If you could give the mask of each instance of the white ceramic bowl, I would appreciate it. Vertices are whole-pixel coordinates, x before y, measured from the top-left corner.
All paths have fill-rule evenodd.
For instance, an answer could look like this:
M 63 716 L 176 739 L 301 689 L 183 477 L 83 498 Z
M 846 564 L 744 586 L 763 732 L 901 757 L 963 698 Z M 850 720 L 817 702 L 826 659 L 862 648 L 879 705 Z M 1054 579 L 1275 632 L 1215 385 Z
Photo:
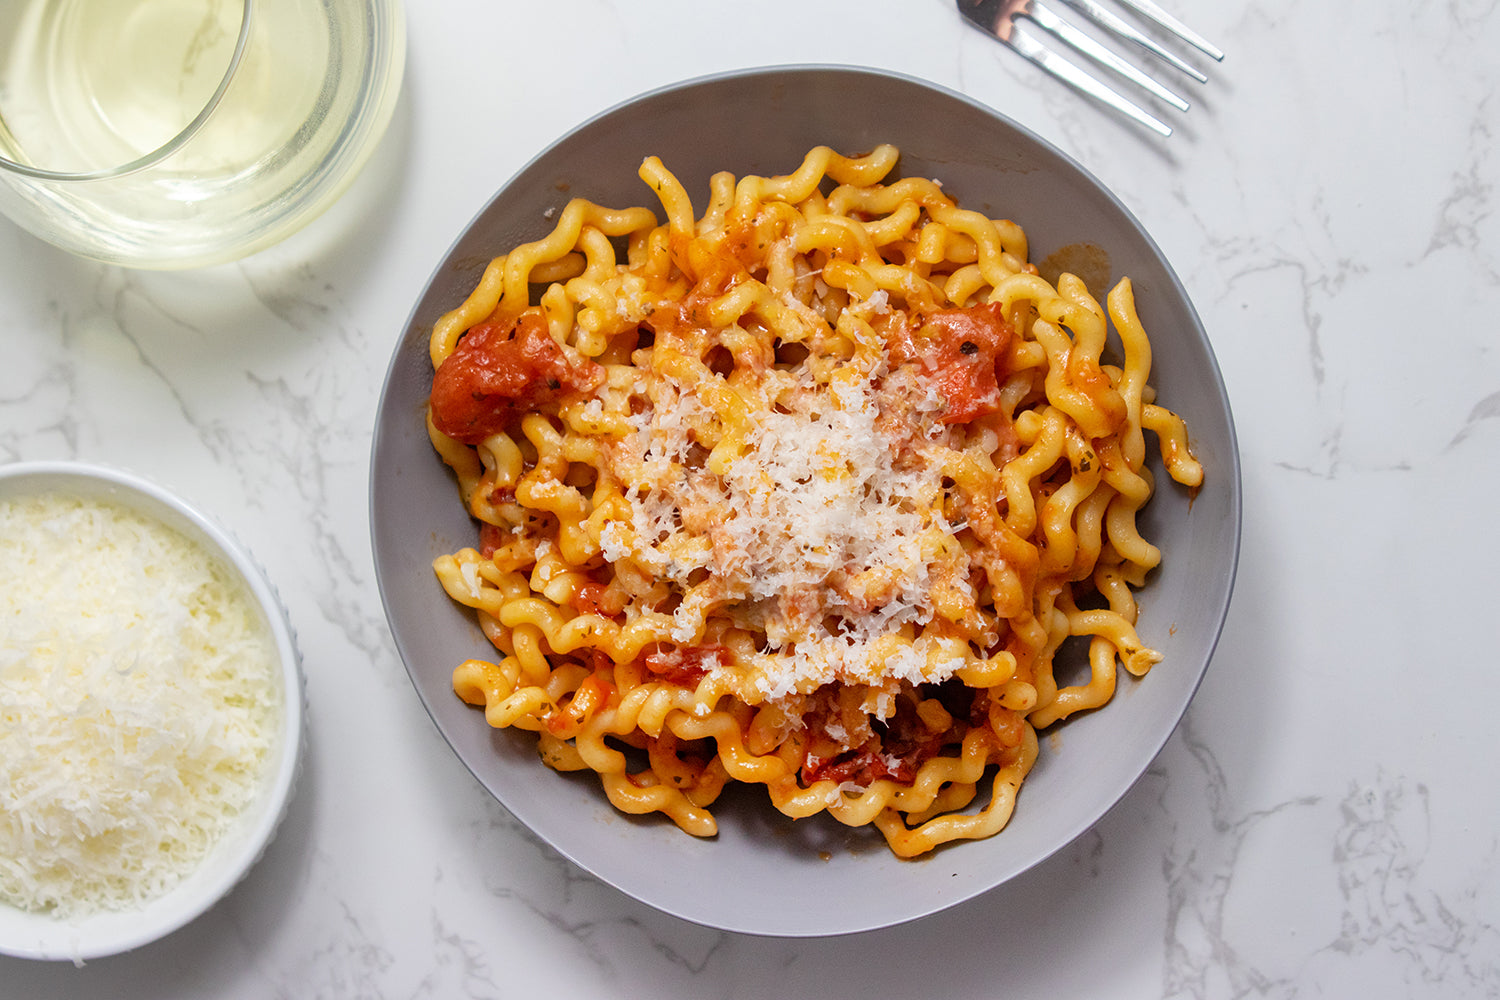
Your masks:
M 1039 138 L 973 100 L 919 81 L 885 73 L 839 67 L 781 67 L 705 78 L 644 95 L 589 121 L 548 148 L 507 183 L 453 244 L 411 313 L 390 367 L 375 430 L 371 474 L 372 534 L 378 578 L 393 634 L 420 697 L 460 758 L 507 809 L 578 866 L 651 906 L 707 926 L 766 935 L 815 936 L 874 929 L 928 914 L 985 892 L 1046 859 L 1093 825 L 1140 777 L 1173 731 L 1204 674 L 1227 610 L 1239 546 L 1240 490 L 1238 459 L 1228 402 L 1207 337 L 1179 279 L 1132 215 L 1088 173 Z M 938 178 L 962 206 L 1019 222 L 1028 233 L 1034 262 L 1071 247 L 1117 277 L 1129 274 L 1154 346 L 1153 384 L 1185 418 L 1208 480 L 1196 497 L 1171 487 L 1158 466 L 1159 493 L 1140 520 L 1143 532 L 1165 551 L 1165 563 L 1140 594 L 1142 637 L 1166 657 L 1142 682 L 1124 681 L 1110 706 L 1052 729 L 1008 828 L 989 840 L 952 844 L 914 862 L 893 858 L 877 833 L 847 830 L 825 816 L 793 823 L 776 812 L 760 788 L 730 789 L 715 807 L 720 833 L 713 840 L 694 840 L 662 817 L 634 818 L 616 813 L 591 778 L 560 775 L 539 763 L 532 735 L 494 730 L 451 689 L 451 670 L 466 657 L 494 655 L 469 612 L 449 600 L 430 569 L 434 556 L 474 543 L 476 528 L 461 505 L 452 477 L 429 444 L 422 418 L 432 375 L 426 345 L 432 322 L 467 296 L 488 259 L 522 241 L 542 237 L 570 195 L 617 207 L 653 203 L 635 170 L 646 155 L 657 154 L 700 199 L 714 170 L 777 175 L 793 170 L 817 143 L 855 154 L 882 142 L 900 146 L 903 175 Z
M 274 837 L 291 799 L 299 769 L 303 740 L 304 694 L 302 676 L 294 636 L 278 597 L 257 563 L 232 536 L 179 496 L 134 474 L 106 467 L 72 462 L 31 462 L 0 465 L 0 499 L 57 493 L 118 503 L 165 524 L 220 556 L 245 584 L 274 639 L 284 703 L 281 731 L 257 796 L 242 813 L 235 827 L 212 848 L 203 862 L 171 890 L 136 910 L 100 913 L 71 920 L 23 911 L 0 902 L 0 953 L 35 959 L 82 961 L 128 951 L 166 936 L 207 911 L 243 879 Z

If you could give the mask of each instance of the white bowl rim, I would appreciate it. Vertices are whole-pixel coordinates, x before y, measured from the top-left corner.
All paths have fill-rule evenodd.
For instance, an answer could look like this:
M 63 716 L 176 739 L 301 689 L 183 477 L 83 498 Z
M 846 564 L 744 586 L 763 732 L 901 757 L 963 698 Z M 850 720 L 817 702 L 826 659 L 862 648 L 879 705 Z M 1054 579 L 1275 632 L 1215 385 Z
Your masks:
M 207 912 L 245 877 L 273 839 L 286 813 L 300 772 L 305 731 L 305 686 L 295 635 L 280 597 L 257 561 L 237 539 L 189 501 L 144 476 L 117 467 L 74 460 L 37 460 L 0 464 L 0 498 L 29 492 L 14 487 L 17 481 L 56 485 L 71 481 L 94 495 L 109 495 L 186 533 L 223 557 L 243 581 L 272 630 L 283 688 L 282 752 L 257 801 L 246 814 L 249 824 L 232 832 L 211 850 L 206 861 L 168 892 L 137 910 L 103 912 L 68 920 L 23 911 L 0 902 L 0 953 L 15 957 L 79 963 L 129 951 L 165 937 Z

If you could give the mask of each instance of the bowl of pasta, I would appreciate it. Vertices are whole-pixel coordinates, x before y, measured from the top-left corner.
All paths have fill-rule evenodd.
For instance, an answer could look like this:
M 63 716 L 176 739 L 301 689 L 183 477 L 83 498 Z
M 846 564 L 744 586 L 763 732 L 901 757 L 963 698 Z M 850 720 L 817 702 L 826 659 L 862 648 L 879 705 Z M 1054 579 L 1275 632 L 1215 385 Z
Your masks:
M 645 94 L 585 123 L 533 159 L 484 206 L 437 266 L 396 344 L 375 427 L 371 474 L 372 543 L 385 612 L 416 691 L 456 754 L 498 801 L 558 852 L 603 881 L 660 910 L 719 929 L 774 936 L 822 936 L 890 926 L 972 899 L 1042 862 L 1094 825 L 1135 783 L 1173 732 L 1207 667 L 1227 610 L 1238 553 L 1241 491 L 1232 416 L 1208 338 L 1179 279 L 1140 224 L 1099 182 L 1048 144 L 980 103 L 916 79 L 849 67 L 777 67 L 699 79 Z

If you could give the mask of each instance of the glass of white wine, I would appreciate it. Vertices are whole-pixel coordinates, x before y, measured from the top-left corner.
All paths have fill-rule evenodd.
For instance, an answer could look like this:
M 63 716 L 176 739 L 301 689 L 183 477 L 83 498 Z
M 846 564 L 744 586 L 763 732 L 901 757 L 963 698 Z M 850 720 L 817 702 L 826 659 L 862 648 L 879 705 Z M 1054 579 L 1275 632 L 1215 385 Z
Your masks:
M 128 266 L 165 269 L 221 264 L 265 248 L 306 224 L 346 189 L 387 127 L 399 92 L 405 57 L 405 22 L 400 0 L 3 0 L 0 4 L 0 211 L 39 237 L 81 256 Z

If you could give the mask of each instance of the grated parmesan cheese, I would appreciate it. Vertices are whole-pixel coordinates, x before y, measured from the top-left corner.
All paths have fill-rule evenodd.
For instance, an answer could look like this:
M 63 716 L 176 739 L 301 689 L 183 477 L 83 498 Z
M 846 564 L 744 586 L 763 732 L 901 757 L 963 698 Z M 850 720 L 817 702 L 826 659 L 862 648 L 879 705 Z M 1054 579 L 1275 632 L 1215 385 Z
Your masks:
M 254 797 L 271 758 L 283 701 L 272 636 L 246 589 L 216 557 L 169 527 L 122 506 L 54 495 L 0 500 L 0 901 L 63 918 L 133 908 L 164 892 L 193 870 Z
M 936 421 L 919 421 L 915 439 L 897 440 L 885 415 L 896 409 L 921 414 L 942 412 L 930 386 L 881 368 L 861 374 L 850 370 L 829 384 L 804 367 L 791 372 L 767 371 L 764 392 L 771 404 L 758 409 L 745 454 L 716 476 L 694 460 L 695 428 L 714 418 L 701 385 L 687 388 L 661 378 L 647 407 L 629 418 L 630 431 L 619 446 L 629 468 L 631 521 L 609 523 L 602 533 L 602 554 L 612 562 L 627 556 L 681 586 L 688 595 L 675 610 L 671 639 L 684 645 L 698 640 L 708 601 L 734 601 L 754 616 L 770 647 L 754 660 L 752 684 L 764 699 L 779 700 L 840 680 L 885 686 L 943 680 L 966 663 L 963 656 L 922 643 L 901 653 L 887 639 L 905 625 L 926 625 L 934 615 L 932 554 L 961 529 L 938 513 L 936 461 L 925 452 L 942 432 Z M 707 568 L 719 588 L 710 594 L 692 588 L 694 576 Z

